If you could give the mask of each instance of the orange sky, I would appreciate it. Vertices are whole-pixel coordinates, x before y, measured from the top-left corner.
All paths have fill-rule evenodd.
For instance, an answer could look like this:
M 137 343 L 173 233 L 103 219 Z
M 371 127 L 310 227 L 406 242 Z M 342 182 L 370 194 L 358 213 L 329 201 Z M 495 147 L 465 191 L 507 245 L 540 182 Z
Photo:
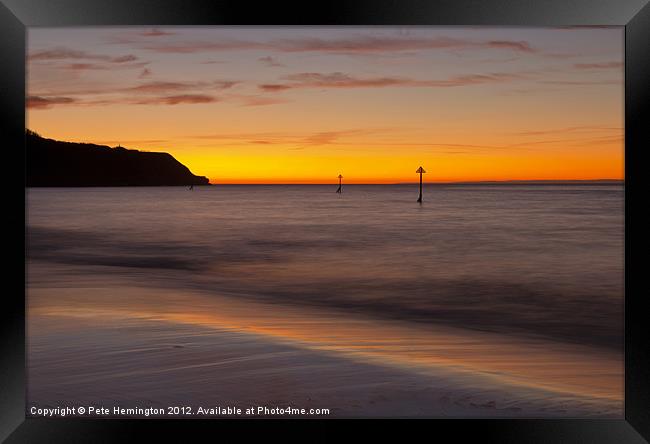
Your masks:
M 49 138 L 169 152 L 196 174 L 209 177 L 212 183 L 333 183 L 341 173 L 346 183 L 390 183 L 418 180 L 415 171 L 421 164 L 427 171 L 425 181 L 573 179 L 623 179 L 624 173 L 623 110 L 623 28 L 483 28 L 433 27 L 393 28 L 262 28 L 30 28 L 28 38 L 28 127 Z

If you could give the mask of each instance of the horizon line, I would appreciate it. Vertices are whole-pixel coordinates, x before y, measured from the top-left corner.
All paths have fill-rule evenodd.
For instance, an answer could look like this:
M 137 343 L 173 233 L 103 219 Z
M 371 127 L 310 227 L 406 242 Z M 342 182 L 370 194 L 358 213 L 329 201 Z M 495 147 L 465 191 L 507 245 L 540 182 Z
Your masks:
M 436 185 L 454 185 L 477 184 L 538 184 L 542 183 L 551 184 L 574 183 L 624 183 L 625 179 L 602 178 L 600 179 L 523 179 L 463 181 L 447 181 L 423 182 L 423 184 Z M 339 185 L 333 181 L 331 182 L 220 182 L 214 182 L 210 181 L 207 185 L 308 185 L 326 185 L 330 186 Z M 418 184 L 417 180 L 412 182 L 371 182 L 343 183 L 343 185 L 407 185 Z

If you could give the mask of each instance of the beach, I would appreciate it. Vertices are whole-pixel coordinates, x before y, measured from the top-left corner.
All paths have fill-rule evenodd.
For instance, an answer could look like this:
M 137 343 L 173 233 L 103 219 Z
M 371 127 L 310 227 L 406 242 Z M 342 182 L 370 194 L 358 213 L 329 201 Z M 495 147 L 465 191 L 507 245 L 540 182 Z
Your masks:
M 423 207 L 417 207 L 409 186 L 345 188 L 341 198 L 326 187 L 211 187 L 190 192 L 185 189 L 50 189 L 28 191 L 27 334 L 28 406 L 100 405 L 107 407 L 209 407 L 287 407 L 330 410 L 316 417 L 622 417 L 623 407 L 622 299 L 622 186 L 544 187 L 425 188 Z M 304 195 L 317 195 L 310 203 Z

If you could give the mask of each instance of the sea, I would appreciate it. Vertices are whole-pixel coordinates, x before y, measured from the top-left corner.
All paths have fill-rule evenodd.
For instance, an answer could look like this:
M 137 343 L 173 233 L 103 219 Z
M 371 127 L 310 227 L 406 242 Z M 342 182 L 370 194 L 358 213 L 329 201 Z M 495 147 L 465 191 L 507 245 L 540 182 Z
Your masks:
M 319 329 L 318 314 L 335 311 L 342 321 L 348 318 L 417 328 L 421 331 L 449 328 L 479 335 L 578 347 L 622 360 L 624 289 L 624 184 L 424 184 L 422 204 L 417 203 L 418 184 L 378 185 L 343 185 L 342 194 L 335 193 L 337 185 L 218 185 L 199 187 L 47 188 L 26 189 L 26 251 L 28 311 L 64 297 L 70 288 L 85 287 L 89 289 L 68 308 L 72 311 L 91 305 L 94 295 L 120 281 L 154 294 L 184 293 L 261 305 L 267 310 L 308 310 L 311 336 Z M 379 338 L 398 341 L 401 329 L 376 330 Z M 30 302 L 32 289 L 48 290 L 38 303 Z M 33 326 L 33 344 L 49 335 Z M 130 298 L 114 298 L 115 309 L 130 305 Z M 38 349 L 32 349 L 33 363 L 38 361 Z M 320 332 L 320 340 L 327 340 L 329 332 Z M 282 314 L 273 321 L 282 325 Z
M 188 188 L 180 187 L 28 189 L 27 196 L 27 252 L 28 260 L 80 266 L 79 272 L 95 273 L 100 266 L 107 278 L 115 274 L 136 275 L 159 285 L 186 287 L 288 304 L 337 307 L 378 317 L 398 318 L 412 322 L 452 324 L 464 328 L 518 334 L 531 334 L 607 347 L 623 346 L 624 190 L 622 185 L 529 186 L 501 185 L 425 186 L 423 205 L 416 204 L 417 189 L 407 185 L 347 185 L 339 196 L 330 185 L 215 186 Z

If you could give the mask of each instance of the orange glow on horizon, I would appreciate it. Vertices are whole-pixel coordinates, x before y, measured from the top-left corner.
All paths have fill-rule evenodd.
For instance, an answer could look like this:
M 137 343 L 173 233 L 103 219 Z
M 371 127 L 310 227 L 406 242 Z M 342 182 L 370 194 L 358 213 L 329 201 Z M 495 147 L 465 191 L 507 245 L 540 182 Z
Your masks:
M 526 152 L 515 152 L 458 155 L 415 153 L 387 153 L 383 150 L 375 150 L 361 154 L 343 154 L 336 156 L 321 152 L 314 152 L 306 155 L 278 154 L 273 155 L 255 154 L 251 155 L 209 156 L 200 153 L 192 154 L 179 150 L 175 157 L 196 174 L 206 175 L 212 184 L 328 184 L 337 182 L 337 174 L 343 174 L 343 184 L 387 184 L 417 182 L 419 176 L 415 172 L 418 166 L 423 165 L 427 172 L 424 176 L 424 183 L 453 182 L 536 180 L 581 180 L 624 179 L 623 143 L 618 141 L 619 149 L 595 151 L 590 155 L 557 149 L 534 153 Z
M 421 140 L 411 140 L 406 149 L 392 142 L 382 146 L 376 139 L 366 142 L 360 141 L 349 147 L 320 146 L 299 150 L 290 145 L 277 145 L 270 148 L 241 141 L 230 146 L 201 147 L 186 140 L 160 147 L 154 142 L 141 144 L 123 143 L 124 147 L 143 150 L 168 152 L 197 175 L 208 177 L 211 184 L 330 184 L 338 182 L 337 174 L 343 174 L 343 184 L 388 184 L 417 182 L 419 176 L 414 172 L 421 164 L 427 171 L 424 177 L 424 183 L 557 180 L 623 180 L 625 176 L 623 128 L 608 131 L 608 140 L 590 145 L 583 140 L 571 141 L 571 134 L 560 136 L 561 140 L 567 139 L 572 142 L 548 143 L 542 151 L 514 137 L 498 147 L 498 141 L 484 144 L 488 148 L 477 150 L 468 149 L 450 153 L 435 145 L 430 148 Z M 78 139 L 64 136 L 54 137 L 60 140 L 118 145 L 101 139 Z

